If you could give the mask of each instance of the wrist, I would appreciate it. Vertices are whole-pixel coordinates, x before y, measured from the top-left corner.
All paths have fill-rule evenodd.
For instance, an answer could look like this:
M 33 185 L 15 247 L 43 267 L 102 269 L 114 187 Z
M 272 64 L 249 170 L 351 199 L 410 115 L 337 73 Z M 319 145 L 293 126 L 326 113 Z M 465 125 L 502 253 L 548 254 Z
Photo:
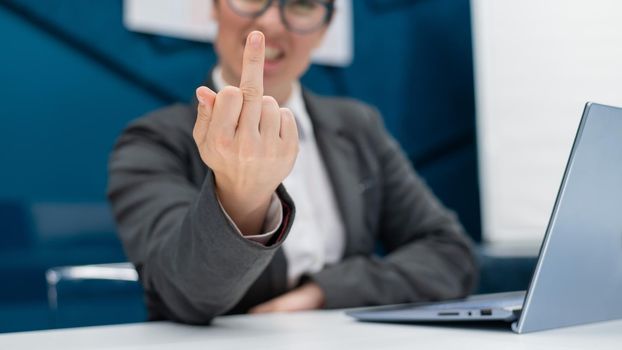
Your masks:
M 271 199 L 272 193 L 265 194 L 265 195 L 254 192 L 235 191 L 228 188 L 224 188 L 215 184 L 216 195 L 222 208 L 233 222 L 237 228 L 244 236 L 255 235 L 261 233 Z
M 276 188 L 269 188 L 258 186 L 247 186 L 243 185 L 219 175 L 215 174 L 214 181 L 216 192 L 221 199 L 224 198 L 231 202 L 241 203 L 246 203 L 249 208 L 258 206 L 257 204 L 269 201 Z

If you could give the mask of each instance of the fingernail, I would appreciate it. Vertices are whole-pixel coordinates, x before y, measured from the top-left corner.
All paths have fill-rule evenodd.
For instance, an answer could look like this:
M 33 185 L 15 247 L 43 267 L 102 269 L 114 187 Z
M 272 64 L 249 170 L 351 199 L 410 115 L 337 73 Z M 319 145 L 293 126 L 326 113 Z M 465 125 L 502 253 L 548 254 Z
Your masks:
M 204 104 L 204 98 L 201 96 L 200 89 L 201 88 L 197 89 L 196 94 L 197 100 L 200 102 L 198 103 Z
M 252 34 L 251 32 L 250 43 L 254 48 L 259 48 L 261 43 L 261 34 L 258 32 L 253 32 Z

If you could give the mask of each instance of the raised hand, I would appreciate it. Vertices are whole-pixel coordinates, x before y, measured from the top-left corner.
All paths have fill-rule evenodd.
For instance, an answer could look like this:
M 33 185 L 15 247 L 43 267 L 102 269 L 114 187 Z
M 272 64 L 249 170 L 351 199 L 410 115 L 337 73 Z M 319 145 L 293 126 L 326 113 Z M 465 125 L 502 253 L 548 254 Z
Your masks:
M 248 36 L 244 52 L 242 74 L 239 88 L 228 86 L 217 94 L 205 86 L 198 88 L 196 93 L 199 102 L 197 119 L 192 133 L 203 162 L 213 170 L 215 177 L 216 192 L 223 207 L 244 235 L 259 234 L 272 195 L 278 186 L 292 170 L 298 151 L 298 135 L 294 117 L 289 109 L 281 108 L 273 97 L 263 96 L 263 74 L 265 51 L 265 39 L 261 32 L 254 31 Z

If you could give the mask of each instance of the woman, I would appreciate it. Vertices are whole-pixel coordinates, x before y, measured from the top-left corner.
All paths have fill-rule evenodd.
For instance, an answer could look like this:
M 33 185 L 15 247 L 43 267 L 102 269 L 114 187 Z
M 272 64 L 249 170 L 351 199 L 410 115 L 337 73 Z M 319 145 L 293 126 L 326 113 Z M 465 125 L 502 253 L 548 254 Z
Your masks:
M 433 300 L 466 296 L 473 287 L 477 271 L 470 242 L 453 214 L 443 207 L 411 167 L 406 157 L 384 128 L 376 110 L 358 101 L 318 96 L 300 87 L 299 79 L 308 68 L 312 50 L 320 44 L 335 10 L 332 0 L 214 0 L 214 15 L 220 26 L 215 44 L 219 60 L 205 86 L 197 88 L 197 102 L 191 106 L 177 105 L 157 111 L 132 123 L 122 134 L 111 157 L 109 195 L 127 254 L 138 270 L 145 292 L 150 319 L 168 319 L 206 325 L 216 316 L 229 313 L 293 311 Z M 387 252 L 383 258 L 373 255 L 379 242 Z

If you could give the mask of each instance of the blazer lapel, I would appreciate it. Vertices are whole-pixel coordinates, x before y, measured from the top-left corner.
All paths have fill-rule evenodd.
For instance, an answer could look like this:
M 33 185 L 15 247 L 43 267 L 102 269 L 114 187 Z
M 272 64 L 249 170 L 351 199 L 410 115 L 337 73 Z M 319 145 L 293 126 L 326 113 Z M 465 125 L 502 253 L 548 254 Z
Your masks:
M 312 122 L 318 146 L 336 196 L 337 204 L 346 230 L 346 244 L 344 256 L 348 256 L 358 251 L 361 243 L 361 238 L 369 236 L 363 234 L 365 229 L 363 217 L 363 204 L 360 198 L 359 173 L 357 160 L 358 156 L 353 139 L 348 136 L 348 131 L 337 111 L 331 107 L 330 102 L 303 89 L 303 95 L 306 107 Z

